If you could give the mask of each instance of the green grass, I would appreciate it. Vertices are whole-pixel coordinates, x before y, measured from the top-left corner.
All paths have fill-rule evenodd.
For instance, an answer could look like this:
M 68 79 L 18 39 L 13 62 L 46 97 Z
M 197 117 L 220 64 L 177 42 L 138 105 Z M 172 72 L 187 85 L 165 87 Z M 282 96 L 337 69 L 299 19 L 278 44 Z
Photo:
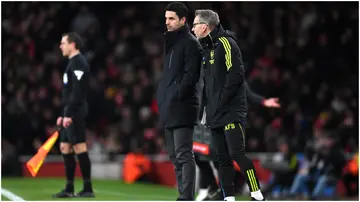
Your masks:
M 1 196 L 1 201 L 10 201 L 10 200 L 2 195 Z
M 83 201 L 142 201 L 146 200 L 153 201 L 173 201 L 177 198 L 178 194 L 176 189 L 152 184 L 125 184 L 121 181 L 117 180 L 93 180 L 93 185 L 96 197 L 91 199 L 79 198 L 66 199 L 66 200 Z M 10 191 L 26 200 L 46 201 L 51 200 L 57 200 L 50 197 L 64 187 L 64 179 L 56 178 L 2 178 L 1 183 L 1 187 Z M 75 190 L 79 192 L 82 187 L 82 183 L 81 179 L 75 179 Z M 238 196 L 236 200 L 248 200 L 250 197 Z M 9 201 L 5 196 L 1 196 L 1 201 Z M 64 200 L 63 198 L 58 200 Z

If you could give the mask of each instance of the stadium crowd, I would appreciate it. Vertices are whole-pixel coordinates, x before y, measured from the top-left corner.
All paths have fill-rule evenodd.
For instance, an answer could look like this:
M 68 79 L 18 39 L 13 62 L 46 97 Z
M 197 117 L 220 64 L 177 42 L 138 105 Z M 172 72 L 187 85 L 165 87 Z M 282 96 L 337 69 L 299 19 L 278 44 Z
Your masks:
M 7 2 L 3 4 L 2 33 L 2 146 L 3 152 L 33 155 L 39 146 L 45 141 L 54 129 L 56 118 L 60 115 L 62 78 L 67 61 L 60 55 L 59 44 L 63 32 L 76 31 L 83 37 L 86 45 L 84 52 L 90 63 L 93 76 L 90 82 L 89 104 L 90 108 L 87 125 L 87 135 L 90 152 L 110 154 L 123 154 L 140 149 L 147 154 L 165 153 L 163 133 L 157 126 L 158 115 L 155 94 L 157 82 L 161 76 L 162 66 L 165 3 L 78 3 Z M 209 8 L 219 12 L 221 22 L 225 28 L 233 31 L 237 34 L 247 70 L 247 79 L 254 92 L 269 97 L 279 97 L 282 105 L 282 109 L 265 109 L 250 105 L 248 114 L 247 147 L 248 152 L 273 152 L 277 150 L 275 142 L 280 136 L 289 139 L 294 151 L 302 152 L 307 141 L 320 136 L 330 133 L 336 136 L 345 152 L 356 152 L 358 147 L 358 8 L 356 3 L 327 2 L 309 3 L 302 2 L 290 3 L 241 3 L 237 2 L 209 3 L 187 2 L 191 14 L 187 24 L 192 27 L 193 11 L 200 8 Z M 58 152 L 58 148 L 54 147 L 54 152 Z

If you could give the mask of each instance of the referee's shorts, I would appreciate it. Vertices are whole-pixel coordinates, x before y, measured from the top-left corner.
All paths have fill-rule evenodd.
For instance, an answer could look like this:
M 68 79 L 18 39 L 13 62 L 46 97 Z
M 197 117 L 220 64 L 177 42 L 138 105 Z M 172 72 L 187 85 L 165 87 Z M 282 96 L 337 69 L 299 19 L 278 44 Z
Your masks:
M 74 145 L 86 142 L 86 123 L 85 119 L 87 114 L 87 106 L 81 106 L 79 109 L 79 115 L 76 115 L 76 116 L 72 118 L 72 124 L 68 127 L 61 131 L 60 136 L 60 138 L 61 142 L 68 143 Z

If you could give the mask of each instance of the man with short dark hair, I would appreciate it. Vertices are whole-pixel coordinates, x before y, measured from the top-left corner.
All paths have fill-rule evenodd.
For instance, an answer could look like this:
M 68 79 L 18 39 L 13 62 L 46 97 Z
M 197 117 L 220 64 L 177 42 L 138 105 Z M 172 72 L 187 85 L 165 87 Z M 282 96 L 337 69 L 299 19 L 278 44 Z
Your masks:
M 70 60 L 63 76 L 63 93 L 62 97 L 64 106 L 63 114 L 57 119 L 57 125 L 64 128 L 61 132 L 61 136 L 60 149 L 63 157 L 67 182 L 64 190 L 54 195 L 55 198 L 67 198 L 76 196 L 83 197 L 94 197 L 91 180 L 91 164 L 87 150 L 85 135 L 85 119 L 88 113 L 87 94 L 88 82 L 90 75 L 90 68 L 85 57 L 81 54 L 80 50 L 82 46 L 82 41 L 79 35 L 73 32 L 64 34 L 62 37 L 60 48 L 63 56 Z M 76 164 L 75 158 L 73 151 L 77 155 L 84 183 L 83 190 L 74 195 L 74 179 Z
M 199 80 L 202 53 L 201 52 L 201 46 L 197 39 L 192 35 L 186 23 L 188 11 L 186 6 L 182 3 L 175 2 L 167 5 L 165 14 L 167 30 L 165 34 L 165 49 L 163 73 L 158 86 L 157 93 L 157 99 L 159 110 L 160 123 L 165 129 L 165 133 L 166 147 L 170 158 L 175 167 L 179 196 L 178 200 L 194 200 L 195 178 L 195 173 L 196 169 L 192 147 L 193 145 L 193 136 L 194 126 L 196 123 L 199 105 L 197 88 L 196 90 L 196 84 Z

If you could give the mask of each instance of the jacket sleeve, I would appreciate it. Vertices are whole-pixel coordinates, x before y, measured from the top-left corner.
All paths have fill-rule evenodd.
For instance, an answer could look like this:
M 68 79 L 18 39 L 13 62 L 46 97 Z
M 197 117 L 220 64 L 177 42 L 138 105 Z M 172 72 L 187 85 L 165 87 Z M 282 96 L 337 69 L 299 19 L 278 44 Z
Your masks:
M 229 101 L 236 95 L 237 91 L 244 82 L 244 75 L 245 73 L 240 49 L 237 45 L 235 41 L 231 40 L 228 40 L 228 39 L 224 37 L 220 37 L 219 39 L 223 47 L 225 60 L 226 76 L 226 80 L 225 85 L 222 90 L 220 95 L 219 100 L 218 106 L 222 106 L 227 102 Z
M 262 105 L 265 99 L 263 96 L 257 94 L 252 91 L 249 85 L 245 80 L 244 83 L 246 89 L 247 99 L 253 103 L 256 104 Z
M 87 77 L 89 73 L 84 71 L 84 69 L 83 64 L 75 63 L 71 71 L 72 71 L 73 76 L 72 74 L 72 91 L 70 97 L 69 104 L 65 107 L 64 116 L 67 117 L 74 117 L 74 116 L 78 110 L 78 108 L 81 104 L 82 101 L 86 99 L 86 87 L 87 81 L 86 77 Z
M 185 71 L 182 79 L 177 88 L 177 96 L 179 100 L 182 100 L 191 93 L 199 80 L 201 64 L 202 50 L 202 49 L 199 43 L 195 40 L 192 40 L 185 45 L 184 56 L 184 71 Z

